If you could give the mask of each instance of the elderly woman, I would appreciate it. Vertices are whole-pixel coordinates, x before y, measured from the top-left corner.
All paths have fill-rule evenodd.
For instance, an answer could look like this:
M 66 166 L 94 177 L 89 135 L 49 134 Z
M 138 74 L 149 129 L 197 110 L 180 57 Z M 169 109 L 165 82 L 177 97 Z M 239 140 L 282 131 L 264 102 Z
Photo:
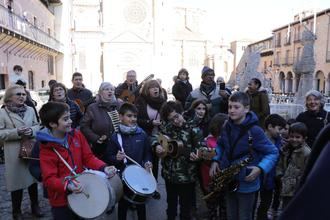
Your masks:
M 54 83 L 53 83 L 50 89 L 50 94 L 49 101 L 63 102 L 64 103 L 68 104 L 70 108 L 70 117 L 72 121 L 72 123 L 71 127 L 74 128 L 78 127 L 80 123 L 81 117 L 82 119 L 83 114 L 80 109 L 78 105 L 73 101 L 68 98 L 67 93 L 67 88 L 61 83 L 56 83 L 58 82 Z
M 98 100 L 94 103 L 88 106 L 85 114 L 81 122 L 81 130 L 89 142 L 91 143 L 93 152 L 98 158 L 103 159 L 107 144 L 111 136 L 115 129 L 111 119 L 108 113 L 115 110 L 118 110 L 122 103 L 117 100 L 115 96 L 115 87 L 111 83 L 107 82 L 102 82 L 99 88 L 98 95 Z
M 306 143 L 307 141 L 308 146 L 312 148 L 316 137 L 318 134 L 329 121 L 330 123 L 330 114 L 328 114 L 328 112 L 323 109 L 324 104 L 324 100 L 323 95 L 319 92 L 315 90 L 311 90 L 306 93 L 305 100 L 306 109 L 308 109 L 304 112 L 299 114 L 296 119 L 298 122 L 302 122 L 305 123 L 308 129 L 308 133 Z
M 4 142 L 5 168 L 5 176 L 7 189 L 11 194 L 13 219 L 22 219 L 21 205 L 23 194 L 23 189 L 28 188 L 31 204 L 32 213 L 37 217 L 43 216 L 38 205 L 38 193 L 36 180 L 31 175 L 28 169 L 28 163 L 18 157 L 21 146 L 20 143 L 22 137 L 34 137 L 35 134 L 39 127 L 36 116 L 33 109 L 24 104 L 26 100 L 26 93 L 24 87 L 18 85 L 14 85 L 6 90 L 4 96 L 4 107 L 0 111 L 0 140 Z

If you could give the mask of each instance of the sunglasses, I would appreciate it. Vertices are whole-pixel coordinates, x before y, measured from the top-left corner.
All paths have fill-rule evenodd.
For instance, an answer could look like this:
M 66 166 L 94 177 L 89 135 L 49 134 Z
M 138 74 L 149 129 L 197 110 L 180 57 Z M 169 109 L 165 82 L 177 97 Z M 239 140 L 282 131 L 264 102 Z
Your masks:
M 26 94 L 24 93 L 17 93 L 14 95 L 19 96 L 26 96 Z

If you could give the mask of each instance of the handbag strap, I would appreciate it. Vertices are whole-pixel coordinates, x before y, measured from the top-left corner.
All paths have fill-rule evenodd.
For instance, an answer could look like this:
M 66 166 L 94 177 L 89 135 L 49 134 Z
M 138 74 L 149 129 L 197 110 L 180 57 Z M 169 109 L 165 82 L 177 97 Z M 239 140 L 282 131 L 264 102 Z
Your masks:
M 6 107 L 4 108 L 10 120 L 13 125 L 14 128 L 16 128 L 16 127 L 11 116 L 10 115 Z

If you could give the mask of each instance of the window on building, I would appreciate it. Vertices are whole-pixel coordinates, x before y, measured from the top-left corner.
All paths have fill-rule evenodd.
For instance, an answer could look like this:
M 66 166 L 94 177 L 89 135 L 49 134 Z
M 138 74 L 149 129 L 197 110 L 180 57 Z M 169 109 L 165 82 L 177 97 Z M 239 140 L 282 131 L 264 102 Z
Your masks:
M 48 65 L 48 72 L 50 75 L 54 75 L 54 57 L 52 55 L 48 55 L 47 63 Z
M 5 89 L 5 74 L 0 74 L 0 89 Z
M 38 22 L 37 17 L 34 16 L 33 19 L 33 25 L 37 27 L 38 23 L 37 25 Z
M 28 71 L 28 77 L 29 89 L 32 90 L 34 89 L 34 75 L 33 71 Z
M 279 65 L 280 63 L 280 51 L 279 51 L 276 53 L 275 64 Z
M 299 47 L 297 48 L 296 61 L 299 61 L 300 59 L 301 51 L 301 47 Z
M 289 64 L 289 62 L 290 50 L 286 50 L 285 63 L 285 64 Z
M 247 46 L 242 46 L 242 51 L 245 51 L 246 47 Z
M 50 37 L 51 35 L 51 29 L 49 28 L 47 28 L 47 32 Z
M 267 68 L 267 61 L 264 61 L 264 69 L 266 72 Z
M 273 63 L 271 59 L 269 67 L 272 67 Z
M 44 88 L 45 86 L 45 80 L 42 80 L 41 83 L 41 88 Z

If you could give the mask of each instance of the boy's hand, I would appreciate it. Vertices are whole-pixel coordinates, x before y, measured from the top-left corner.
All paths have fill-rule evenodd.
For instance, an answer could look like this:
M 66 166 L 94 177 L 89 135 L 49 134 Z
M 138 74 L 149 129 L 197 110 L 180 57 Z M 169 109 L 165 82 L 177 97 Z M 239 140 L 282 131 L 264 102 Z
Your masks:
M 209 172 L 209 176 L 212 177 L 220 171 L 219 164 L 216 162 L 212 162 Z
M 108 177 L 109 178 L 113 177 L 113 175 L 114 177 L 117 171 L 117 169 L 113 166 L 108 166 L 104 168 L 104 172 Z
M 250 182 L 254 181 L 261 173 L 261 169 L 259 167 L 255 166 L 249 166 L 246 168 L 251 169 L 251 171 L 249 175 L 245 177 L 245 181 Z
M 116 159 L 120 161 L 124 159 L 125 157 L 125 153 L 121 151 L 118 151 L 117 156 L 116 154 Z
M 198 155 L 193 152 L 191 152 L 190 155 L 190 159 L 191 161 L 195 161 L 199 159 Z
M 153 167 L 151 162 L 149 161 L 145 163 L 144 166 L 147 171 L 150 171 L 152 168 Z
M 78 182 L 72 183 L 74 182 L 70 182 L 67 186 L 67 190 L 68 190 L 74 193 L 81 193 L 83 190 L 83 186 Z

